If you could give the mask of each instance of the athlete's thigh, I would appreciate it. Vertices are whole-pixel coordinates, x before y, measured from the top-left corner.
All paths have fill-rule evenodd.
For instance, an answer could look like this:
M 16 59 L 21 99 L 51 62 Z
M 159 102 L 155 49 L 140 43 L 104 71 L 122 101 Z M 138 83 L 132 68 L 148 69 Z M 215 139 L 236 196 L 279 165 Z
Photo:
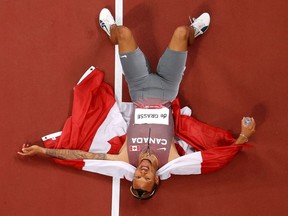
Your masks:
M 137 80 L 142 79 L 148 75 L 150 73 L 151 73 L 149 64 L 144 54 L 139 47 L 135 51 L 126 53 L 119 53 L 120 59 L 125 77 L 125 78 L 128 83 L 128 85 L 132 82 Z
M 134 101 L 138 99 L 143 97 L 143 90 L 145 87 L 148 79 L 151 74 L 149 63 L 146 58 L 142 51 L 138 48 L 135 51 L 126 53 L 119 53 L 120 59 L 125 76 L 128 86 L 131 99 Z
M 157 68 L 157 74 L 172 84 L 173 82 L 177 85 L 181 82 L 184 71 L 186 66 L 187 52 L 188 51 L 174 51 L 167 48 L 162 56 L 159 61 Z
M 179 89 L 179 86 L 183 76 L 185 68 L 187 56 L 187 51 L 185 52 L 173 51 L 168 48 L 166 50 L 160 59 L 160 60 L 157 67 L 157 75 L 161 77 L 162 79 L 162 87 L 164 91 L 164 98 L 167 100 L 171 101 L 175 99 L 177 97 Z

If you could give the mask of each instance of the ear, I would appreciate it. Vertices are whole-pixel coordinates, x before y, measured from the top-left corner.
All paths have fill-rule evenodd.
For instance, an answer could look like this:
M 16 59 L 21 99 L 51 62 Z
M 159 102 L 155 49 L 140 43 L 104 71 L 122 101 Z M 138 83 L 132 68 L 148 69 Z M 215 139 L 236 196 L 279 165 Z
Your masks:
M 160 181 L 159 176 L 155 176 L 155 182 L 158 186 Z

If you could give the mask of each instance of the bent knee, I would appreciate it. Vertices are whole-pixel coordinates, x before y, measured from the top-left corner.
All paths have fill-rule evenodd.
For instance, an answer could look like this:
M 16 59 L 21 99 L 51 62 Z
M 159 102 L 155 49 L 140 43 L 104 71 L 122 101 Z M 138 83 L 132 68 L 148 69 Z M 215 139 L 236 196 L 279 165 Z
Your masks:
M 131 38 L 132 37 L 132 33 L 130 29 L 124 26 L 121 26 L 117 27 L 117 32 L 118 40 L 126 40 Z
M 185 26 L 180 26 L 176 28 L 174 32 L 173 37 L 174 37 L 180 40 L 187 40 L 189 37 L 190 30 L 189 28 L 191 27 Z

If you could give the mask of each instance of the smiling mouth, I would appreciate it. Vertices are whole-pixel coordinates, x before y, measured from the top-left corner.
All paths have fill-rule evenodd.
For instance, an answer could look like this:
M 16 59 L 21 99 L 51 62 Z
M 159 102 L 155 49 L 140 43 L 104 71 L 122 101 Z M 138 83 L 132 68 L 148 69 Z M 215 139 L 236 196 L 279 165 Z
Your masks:
M 145 171 L 149 171 L 150 167 L 152 164 L 152 162 L 148 159 L 142 159 L 140 165 L 140 169 Z
M 152 161 L 149 159 L 145 158 L 144 157 L 141 161 L 141 164 L 144 160 L 144 164 L 146 160 L 147 161 L 152 165 Z
M 145 166 L 141 166 L 141 170 L 148 171 L 149 171 L 149 167 Z

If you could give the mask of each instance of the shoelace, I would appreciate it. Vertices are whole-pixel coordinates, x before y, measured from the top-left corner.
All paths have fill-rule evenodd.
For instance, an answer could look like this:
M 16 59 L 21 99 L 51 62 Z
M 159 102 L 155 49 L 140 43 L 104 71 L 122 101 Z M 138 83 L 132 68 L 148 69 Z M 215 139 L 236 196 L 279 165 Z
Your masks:
M 192 25 L 195 20 L 195 18 L 191 18 L 191 16 L 189 16 L 189 18 L 191 25 Z
M 195 30 L 195 35 L 200 34 L 198 33 L 202 34 L 203 32 L 201 30 L 204 25 L 205 24 L 200 25 L 200 28 L 196 27 L 193 25 L 192 25 L 195 21 L 196 19 L 192 17 L 191 19 L 191 16 L 189 16 L 189 18 L 191 25 L 196 31 Z

